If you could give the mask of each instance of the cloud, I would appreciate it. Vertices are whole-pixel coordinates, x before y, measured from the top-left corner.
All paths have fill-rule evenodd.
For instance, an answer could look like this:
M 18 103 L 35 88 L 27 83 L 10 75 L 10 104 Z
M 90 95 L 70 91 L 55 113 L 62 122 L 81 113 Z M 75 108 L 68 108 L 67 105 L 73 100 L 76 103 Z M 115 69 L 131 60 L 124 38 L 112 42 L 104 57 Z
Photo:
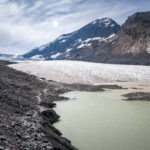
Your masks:
M 130 15 L 136 11 L 139 11 L 148 10 L 150 7 L 148 4 L 148 0 L 138 2 L 134 0 L 133 1 L 125 0 L 120 1 L 118 0 L 74 0 L 30 0 L 1 0 L 0 3 L 0 53 L 15 53 L 19 54 L 28 51 L 33 48 L 49 42 L 53 40 L 58 36 L 65 33 L 71 32 L 78 29 L 88 23 L 98 18 L 106 17 L 110 17 L 114 19 L 121 24 L 124 22 L 128 15 Z

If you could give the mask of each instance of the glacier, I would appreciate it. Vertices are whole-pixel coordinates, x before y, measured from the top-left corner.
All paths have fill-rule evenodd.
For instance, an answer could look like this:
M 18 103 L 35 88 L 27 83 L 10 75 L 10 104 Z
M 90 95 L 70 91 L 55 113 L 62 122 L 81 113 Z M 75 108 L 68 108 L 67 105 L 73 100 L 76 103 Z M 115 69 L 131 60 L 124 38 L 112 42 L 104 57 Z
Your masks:
M 11 67 L 17 70 L 18 70 L 35 75 L 39 77 L 44 78 L 48 80 L 53 80 L 58 82 L 67 83 L 78 83 L 93 84 L 97 84 L 109 82 L 125 82 L 146 81 L 150 81 L 150 66 L 129 65 L 121 65 L 96 63 L 79 61 L 72 61 L 61 60 L 57 61 L 33 61 L 21 62 L 14 64 L 8 65 Z

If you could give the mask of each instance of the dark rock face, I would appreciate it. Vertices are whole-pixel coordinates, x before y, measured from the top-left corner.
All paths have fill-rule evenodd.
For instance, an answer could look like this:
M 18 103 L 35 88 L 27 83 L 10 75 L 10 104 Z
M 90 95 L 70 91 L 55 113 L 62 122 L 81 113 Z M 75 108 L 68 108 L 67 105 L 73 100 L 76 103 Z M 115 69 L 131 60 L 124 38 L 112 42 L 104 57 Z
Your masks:
M 58 122 L 59 117 L 54 110 L 50 109 L 49 110 L 43 111 L 41 114 L 42 117 L 46 120 L 52 124 L 56 122 L 57 120 Z
M 124 25 L 123 24 L 122 30 L 127 34 L 131 36 L 133 37 L 131 38 L 137 39 L 142 37 L 145 38 L 149 36 L 150 36 L 150 12 L 140 12 L 142 13 L 138 12 L 140 13 L 135 13 L 134 15 L 130 16 Z
M 54 41 L 50 43 L 34 49 L 28 53 L 24 55 L 23 56 L 24 59 L 44 59 L 48 60 L 59 59 L 69 59 L 71 54 L 76 53 L 81 50 L 83 45 L 85 46 L 83 47 L 89 47 L 93 41 L 98 41 L 98 39 L 93 39 L 96 38 L 101 38 L 105 39 L 109 37 L 109 36 L 117 33 L 120 28 L 120 26 L 113 20 L 109 18 L 105 18 L 101 19 L 98 19 L 92 22 L 80 29 L 74 32 L 67 34 L 65 34 L 59 37 Z

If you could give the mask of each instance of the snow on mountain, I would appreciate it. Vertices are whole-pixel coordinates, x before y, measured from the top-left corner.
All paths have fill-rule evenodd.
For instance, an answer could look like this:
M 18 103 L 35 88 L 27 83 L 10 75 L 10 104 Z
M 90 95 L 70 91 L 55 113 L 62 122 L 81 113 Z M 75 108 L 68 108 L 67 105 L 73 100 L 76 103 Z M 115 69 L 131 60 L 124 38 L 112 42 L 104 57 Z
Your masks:
M 115 36 L 113 35 L 109 38 L 105 37 L 101 37 L 100 40 L 91 40 L 87 39 L 78 46 L 79 49 L 74 51 L 72 49 L 71 53 L 67 59 L 72 60 L 84 61 L 93 62 L 105 63 L 120 64 L 131 64 L 150 65 L 150 11 L 146 12 L 139 12 L 129 16 L 125 23 L 122 26 L 119 31 Z M 100 25 L 99 26 L 107 28 L 107 30 L 108 30 L 115 25 L 114 24 L 109 18 L 105 18 L 101 20 L 102 21 L 97 20 L 92 24 L 96 25 Z
M 70 48 L 69 47 L 66 51 L 67 54 L 69 52 L 73 49 Z
M 66 59 L 71 57 L 73 53 L 74 54 L 77 53 L 83 49 L 92 45 L 93 45 L 93 42 L 99 40 L 106 40 L 112 35 L 116 34 L 120 28 L 120 27 L 115 21 L 110 18 L 101 18 L 103 19 L 98 19 L 90 23 L 78 30 L 74 32 L 67 34 L 62 35 L 55 40 L 38 48 L 36 48 L 23 55 L 24 58 L 29 59 L 33 58 L 34 56 L 38 56 L 38 55 L 42 56 L 45 60 L 62 59 Z
M 94 47 L 88 47 L 85 49 L 79 52 L 77 55 L 71 56 L 71 59 L 88 61 L 104 63 L 131 64 L 150 65 L 150 11 L 146 11 L 148 12 L 138 12 L 128 17 L 128 18 L 122 26 L 117 34 L 111 39 L 107 41 L 102 43 L 103 42 L 93 43 Z M 104 23 L 106 24 L 104 25 L 110 25 L 109 20 L 105 19 Z
M 59 53 L 57 53 L 53 55 L 51 55 L 51 58 L 55 59 L 56 58 L 60 55 L 62 54 L 58 52 Z
M 76 48 L 79 48 L 87 47 L 91 46 L 93 41 L 99 41 L 100 42 L 105 41 L 106 43 L 106 41 L 116 35 L 114 34 L 110 35 L 109 37 L 105 38 L 101 37 L 89 38 L 83 41 L 80 41 L 81 44 Z
M 45 57 L 44 59 L 42 55 L 35 55 L 33 56 L 29 59 L 34 60 L 45 60 Z
M 109 26 L 113 27 L 115 24 L 113 23 L 111 18 L 101 18 L 103 19 L 98 19 L 90 23 L 93 25 L 98 24 L 100 26 L 104 26 L 108 27 Z
M 127 65 L 119 65 L 107 64 L 95 63 L 76 61 L 36 61 L 32 62 L 24 62 L 8 65 L 13 68 L 21 71 L 30 73 L 39 77 L 45 78 L 48 80 L 53 80 L 58 82 L 69 83 L 82 83 L 97 84 L 105 82 L 116 82 L 121 81 L 119 82 L 129 81 L 127 82 L 134 81 L 150 81 L 150 66 Z

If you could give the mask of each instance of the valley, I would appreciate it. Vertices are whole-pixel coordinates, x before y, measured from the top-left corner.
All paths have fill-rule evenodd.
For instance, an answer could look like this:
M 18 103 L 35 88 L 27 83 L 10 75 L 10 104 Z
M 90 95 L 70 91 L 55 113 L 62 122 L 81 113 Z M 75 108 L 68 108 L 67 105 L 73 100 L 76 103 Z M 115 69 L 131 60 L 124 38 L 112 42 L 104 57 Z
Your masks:
M 110 17 L 105 17 L 92 21 L 81 27 L 73 31 L 61 35 L 43 45 L 34 41 L 38 46 L 21 54 L 0 54 L 0 150 L 92 150 L 149 150 L 150 145 L 149 140 L 150 134 L 149 130 L 150 122 L 149 112 L 150 102 L 150 10 L 143 12 L 138 12 L 130 15 L 124 23 L 120 25 Z M 20 41 L 9 43 L 5 42 L 5 38 L 2 33 L 1 39 L 3 39 L 2 48 L 6 46 L 13 44 L 11 49 L 17 48 L 17 44 L 21 45 Z M 32 28 L 31 32 L 28 36 L 30 42 L 30 35 L 36 40 L 41 39 L 40 35 L 47 35 L 39 33 L 40 34 L 33 34 L 34 29 Z M 56 31 L 61 31 L 58 20 L 50 20 Z M 28 41 L 26 37 L 17 36 L 17 39 L 26 41 L 23 45 Z M 29 31 L 25 27 L 22 32 Z M 7 39 L 12 36 L 13 30 Z M 49 25 L 45 30 L 50 29 Z M 43 22 L 42 27 L 44 26 L 45 22 Z M 39 3 L 34 9 L 40 5 Z M 39 30 L 36 26 L 32 26 Z
M 148 112 L 149 114 L 150 98 L 150 83 L 149 76 L 150 70 L 149 66 L 120 65 L 102 64 L 74 61 L 40 61 L 36 62 L 22 62 L 8 65 L 13 68 L 27 73 L 36 75 L 39 78 L 45 79 L 47 81 L 53 80 L 58 83 L 64 88 L 71 89 L 60 95 L 67 98 L 67 100 L 59 101 L 55 101 L 57 106 L 53 109 L 61 116 L 58 122 L 54 123 L 54 126 L 62 132 L 63 136 L 71 140 L 73 145 L 82 150 L 100 149 L 104 150 L 112 148 L 118 150 L 122 149 L 125 150 L 136 150 L 140 147 L 147 150 L 149 146 L 148 138 L 150 133 L 148 131 L 150 122 Z M 91 73 L 95 70 L 96 71 L 94 75 Z M 96 89 L 92 90 L 93 84 Z M 104 74 L 100 74 L 102 69 Z M 90 142 L 90 146 L 86 144 Z M 139 94 L 143 93 L 142 96 Z

